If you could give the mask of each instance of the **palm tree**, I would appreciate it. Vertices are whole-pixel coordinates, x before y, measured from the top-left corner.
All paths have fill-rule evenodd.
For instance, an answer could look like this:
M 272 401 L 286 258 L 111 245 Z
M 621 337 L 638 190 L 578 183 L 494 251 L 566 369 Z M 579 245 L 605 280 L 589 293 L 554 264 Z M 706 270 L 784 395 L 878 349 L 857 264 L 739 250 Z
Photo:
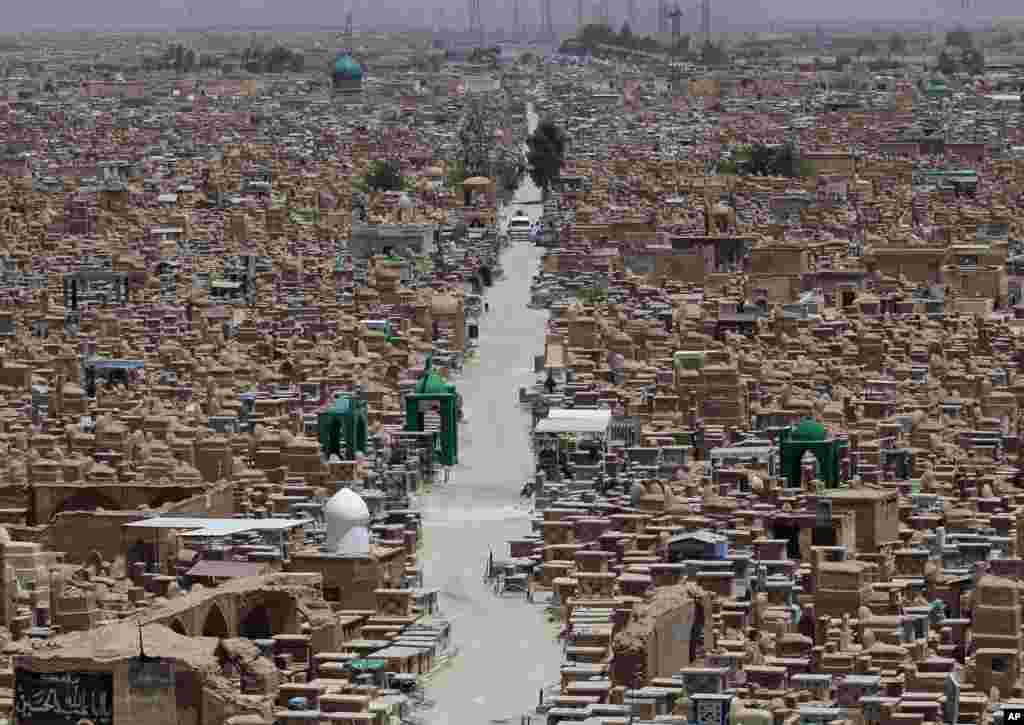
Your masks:
M 568 138 L 563 129 L 558 126 L 551 120 L 543 120 L 536 128 L 533 134 L 527 139 L 528 149 L 527 160 L 529 164 L 529 173 L 534 182 L 542 191 L 546 197 L 552 183 L 558 179 L 568 143 Z

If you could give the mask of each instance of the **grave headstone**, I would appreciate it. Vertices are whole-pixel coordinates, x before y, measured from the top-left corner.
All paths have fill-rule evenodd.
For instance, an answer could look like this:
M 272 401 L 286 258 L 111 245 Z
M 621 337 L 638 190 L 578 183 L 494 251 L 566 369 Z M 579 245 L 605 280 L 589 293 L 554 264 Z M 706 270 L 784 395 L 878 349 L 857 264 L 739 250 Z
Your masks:
M 727 725 L 730 706 L 733 695 L 729 694 L 691 694 L 691 722 L 697 725 Z
M 960 703 L 960 693 L 961 687 L 958 679 L 955 673 L 951 672 L 947 674 L 944 685 L 945 702 L 944 703 L 944 722 L 950 725 L 957 725 Z
M 818 497 L 816 503 L 816 523 L 818 527 L 828 527 L 832 525 L 832 519 L 833 515 L 832 508 L 832 500 L 826 497 Z

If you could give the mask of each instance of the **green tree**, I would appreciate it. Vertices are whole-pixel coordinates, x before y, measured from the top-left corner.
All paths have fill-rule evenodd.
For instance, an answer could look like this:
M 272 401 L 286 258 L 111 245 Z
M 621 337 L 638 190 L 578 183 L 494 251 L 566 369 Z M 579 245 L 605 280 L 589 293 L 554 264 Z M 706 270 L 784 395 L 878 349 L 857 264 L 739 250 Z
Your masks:
M 724 65 L 728 59 L 726 53 L 720 45 L 716 45 L 707 40 L 701 49 L 700 58 L 702 64 L 708 66 L 717 66 Z
M 1008 31 L 1000 31 L 993 37 L 991 42 L 993 46 L 999 47 L 1002 46 L 1011 45 L 1014 41 L 1014 34 Z
M 965 49 L 973 47 L 973 39 L 971 33 L 965 29 L 962 25 L 958 25 L 954 30 L 948 32 L 946 36 L 946 44 L 958 48 Z
M 958 69 L 957 61 L 953 56 L 944 49 L 939 55 L 937 59 L 937 65 L 939 72 L 947 76 L 955 74 Z
M 598 305 L 604 303 L 607 298 L 607 293 L 605 289 L 598 287 L 585 287 L 579 289 L 576 294 L 577 299 L 584 305 Z
M 809 175 L 810 168 L 799 156 L 795 148 L 790 144 L 774 147 L 761 144 L 755 144 L 748 147 L 741 147 L 734 152 L 734 158 L 721 163 L 719 168 L 722 173 L 734 173 L 767 176 L 781 176 L 793 178 Z
M 860 58 L 864 56 L 871 56 L 877 53 L 878 49 L 877 42 L 872 38 L 865 38 L 859 45 L 857 51 L 857 57 Z
M 528 149 L 527 158 L 530 176 L 534 182 L 546 195 L 552 183 L 559 178 L 568 144 L 568 138 L 563 129 L 558 126 L 549 118 L 541 122 L 527 140 Z
M 984 55 L 978 50 L 974 48 L 964 48 L 961 53 L 960 63 L 963 70 L 971 75 L 980 75 L 984 73 L 985 67 L 985 62 Z
M 631 28 L 628 22 L 623 22 L 618 37 L 618 43 L 624 47 L 630 48 L 634 47 L 634 40 Z
M 893 32 L 888 41 L 888 47 L 891 55 L 902 55 L 906 53 L 907 43 L 903 35 L 897 32 Z
M 448 187 L 454 190 L 461 189 L 462 182 L 469 176 L 466 172 L 465 166 L 461 160 L 456 160 L 449 168 L 446 178 L 446 183 Z
M 751 174 L 760 176 L 773 175 L 773 163 L 775 154 L 775 150 L 763 144 L 755 144 L 749 150 L 747 154 L 747 162 L 744 164 L 745 170 Z
M 494 145 L 494 125 L 487 116 L 482 105 L 477 102 L 472 102 L 467 107 L 465 116 L 458 132 L 458 137 L 460 145 L 460 160 L 464 169 L 469 176 L 484 176 L 489 177 L 491 173 L 491 157 Z
M 518 187 L 525 170 L 518 155 L 506 151 L 499 154 L 493 166 L 495 179 L 499 189 L 505 192 L 514 192 Z
M 583 26 L 580 31 L 576 40 L 579 45 L 593 53 L 599 51 L 601 45 L 619 45 L 619 38 L 616 34 L 607 24 L 601 23 L 591 23 Z
M 373 161 L 364 179 L 365 187 L 371 191 L 401 191 L 405 185 L 405 179 L 402 174 L 399 161 L 395 159 Z

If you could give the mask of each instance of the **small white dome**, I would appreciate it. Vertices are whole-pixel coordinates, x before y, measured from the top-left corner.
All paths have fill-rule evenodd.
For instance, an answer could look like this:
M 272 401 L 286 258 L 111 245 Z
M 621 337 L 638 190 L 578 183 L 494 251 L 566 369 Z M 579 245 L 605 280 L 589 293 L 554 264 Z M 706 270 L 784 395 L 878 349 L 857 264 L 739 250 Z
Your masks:
M 324 516 L 327 532 L 327 548 L 330 553 L 368 555 L 370 551 L 369 531 L 370 513 L 365 501 L 354 491 L 346 487 L 334 494 L 324 505 Z

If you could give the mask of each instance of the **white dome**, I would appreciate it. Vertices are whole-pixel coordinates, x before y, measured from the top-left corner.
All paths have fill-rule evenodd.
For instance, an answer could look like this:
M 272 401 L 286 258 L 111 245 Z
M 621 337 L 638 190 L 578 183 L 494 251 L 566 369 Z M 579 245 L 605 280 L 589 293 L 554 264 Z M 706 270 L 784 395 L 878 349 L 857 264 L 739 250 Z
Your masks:
M 334 494 L 324 505 L 324 516 L 327 532 L 327 551 L 336 554 L 345 554 L 368 555 L 370 551 L 369 529 L 370 513 L 365 501 L 354 491 L 346 487 Z

